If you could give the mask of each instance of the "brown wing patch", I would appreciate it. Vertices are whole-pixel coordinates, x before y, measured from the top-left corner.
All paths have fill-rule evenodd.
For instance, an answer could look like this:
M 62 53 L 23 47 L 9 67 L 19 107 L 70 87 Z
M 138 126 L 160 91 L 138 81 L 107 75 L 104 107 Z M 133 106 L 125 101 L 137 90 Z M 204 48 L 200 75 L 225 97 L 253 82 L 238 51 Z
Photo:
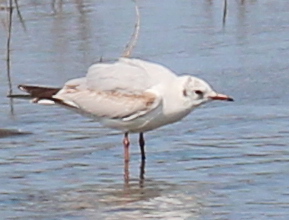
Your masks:
M 145 114 L 156 108 L 160 103 L 160 98 L 153 93 L 149 92 L 131 92 L 119 90 L 101 91 L 92 90 L 88 89 L 80 90 L 78 88 L 74 89 L 73 86 L 69 91 L 65 90 L 65 93 L 54 96 L 55 99 L 70 101 L 76 105 L 84 113 L 98 117 L 105 117 L 113 119 L 117 119 L 130 120 Z
M 154 94 L 147 92 L 145 92 L 141 94 L 136 94 L 124 93 L 117 91 L 101 91 L 103 92 L 99 92 L 98 91 L 99 95 L 103 95 L 107 96 L 107 98 L 115 99 L 124 98 L 128 99 L 128 101 L 134 101 L 143 102 L 146 107 L 150 107 L 154 102 L 156 100 L 156 96 Z

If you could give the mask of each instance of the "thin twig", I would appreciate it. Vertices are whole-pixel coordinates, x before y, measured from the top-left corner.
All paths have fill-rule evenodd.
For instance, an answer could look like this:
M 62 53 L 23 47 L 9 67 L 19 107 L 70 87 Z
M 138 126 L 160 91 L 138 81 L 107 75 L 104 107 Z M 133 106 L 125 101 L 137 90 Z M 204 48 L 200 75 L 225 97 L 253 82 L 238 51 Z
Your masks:
M 51 7 L 54 14 L 58 13 L 57 12 L 55 6 L 55 4 L 56 0 L 52 0 L 51 3 Z
M 134 31 L 129 42 L 126 46 L 124 51 L 122 55 L 122 57 L 130 57 L 133 50 L 136 45 L 139 36 L 140 24 L 140 14 L 138 5 L 137 0 L 134 0 L 135 4 L 135 6 L 136 14 L 137 18 Z
M 25 32 L 27 30 L 26 27 L 25 22 L 22 16 L 18 2 L 18 0 L 14 0 L 16 8 L 17 14 L 19 18 L 21 24 Z
M 223 16 L 223 26 L 224 26 L 226 22 L 227 10 L 227 0 L 224 0 Z
M 12 93 L 12 89 L 11 76 L 10 72 L 11 66 L 10 59 L 11 61 L 10 50 L 11 44 L 12 26 L 12 20 L 13 8 L 13 4 L 12 0 L 9 0 L 10 7 L 9 8 L 8 26 L 7 46 L 6 55 L 7 74 L 7 75 L 9 86 L 9 95 L 13 94 Z
M 52 0 L 51 3 L 51 7 L 54 14 L 57 14 L 58 12 L 62 12 L 63 0 L 59 0 L 58 3 L 58 9 L 56 9 L 56 5 L 57 1 L 56 0 Z
M 8 82 L 9 91 L 8 89 L 8 95 L 11 95 L 13 92 L 12 88 L 11 71 L 11 44 L 12 28 L 12 24 L 13 6 L 13 0 L 9 0 L 9 5 L 8 30 L 7 42 L 6 55 L 7 74 Z M 14 111 L 13 108 L 13 102 L 11 98 L 10 100 L 10 108 L 12 115 Z

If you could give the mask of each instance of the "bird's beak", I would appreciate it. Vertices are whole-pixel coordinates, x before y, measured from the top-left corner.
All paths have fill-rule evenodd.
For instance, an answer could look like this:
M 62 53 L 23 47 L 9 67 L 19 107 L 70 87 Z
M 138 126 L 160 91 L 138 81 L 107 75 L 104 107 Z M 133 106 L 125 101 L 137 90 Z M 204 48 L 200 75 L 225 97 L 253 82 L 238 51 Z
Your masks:
M 217 93 L 216 95 L 208 97 L 212 100 L 216 100 L 227 101 L 234 101 L 234 99 L 228 96 L 223 94 L 219 94 Z

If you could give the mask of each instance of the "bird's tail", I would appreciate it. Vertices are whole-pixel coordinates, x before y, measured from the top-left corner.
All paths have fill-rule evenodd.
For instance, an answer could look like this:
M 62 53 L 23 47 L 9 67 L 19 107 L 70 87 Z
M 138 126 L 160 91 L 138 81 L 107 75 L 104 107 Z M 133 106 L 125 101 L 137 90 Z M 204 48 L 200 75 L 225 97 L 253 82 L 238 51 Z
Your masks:
M 7 96 L 10 98 L 30 99 L 33 101 L 31 102 L 42 104 L 53 104 L 55 103 L 55 99 L 52 97 L 56 94 L 62 89 L 58 88 L 53 88 L 37 86 L 23 85 L 19 85 L 18 88 L 23 91 L 29 94 L 14 94 Z

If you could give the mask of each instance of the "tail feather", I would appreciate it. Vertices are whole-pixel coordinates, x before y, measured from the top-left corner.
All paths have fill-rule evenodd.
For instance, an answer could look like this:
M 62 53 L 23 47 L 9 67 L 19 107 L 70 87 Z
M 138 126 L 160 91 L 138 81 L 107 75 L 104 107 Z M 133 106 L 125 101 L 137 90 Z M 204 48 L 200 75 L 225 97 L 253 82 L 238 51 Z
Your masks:
M 37 103 L 41 100 L 50 100 L 54 102 L 55 101 L 53 97 L 56 93 L 62 89 L 58 88 L 51 88 L 38 86 L 20 85 L 19 84 L 18 88 L 23 91 L 29 94 L 12 94 L 7 96 L 10 98 L 28 99 L 32 99 L 32 102 Z
M 79 108 L 74 103 L 55 98 L 53 96 L 57 94 L 61 89 L 62 88 L 54 88 L 37 86 L 23 85 L 19 85 L 18 88 L 29 94 L 14 94 L 7 96 L 10 98 L 30 99 L 31 99 L 33 103 L 43 104 L 46 105 L 57 104 L 65 107 L 74 108 Z

